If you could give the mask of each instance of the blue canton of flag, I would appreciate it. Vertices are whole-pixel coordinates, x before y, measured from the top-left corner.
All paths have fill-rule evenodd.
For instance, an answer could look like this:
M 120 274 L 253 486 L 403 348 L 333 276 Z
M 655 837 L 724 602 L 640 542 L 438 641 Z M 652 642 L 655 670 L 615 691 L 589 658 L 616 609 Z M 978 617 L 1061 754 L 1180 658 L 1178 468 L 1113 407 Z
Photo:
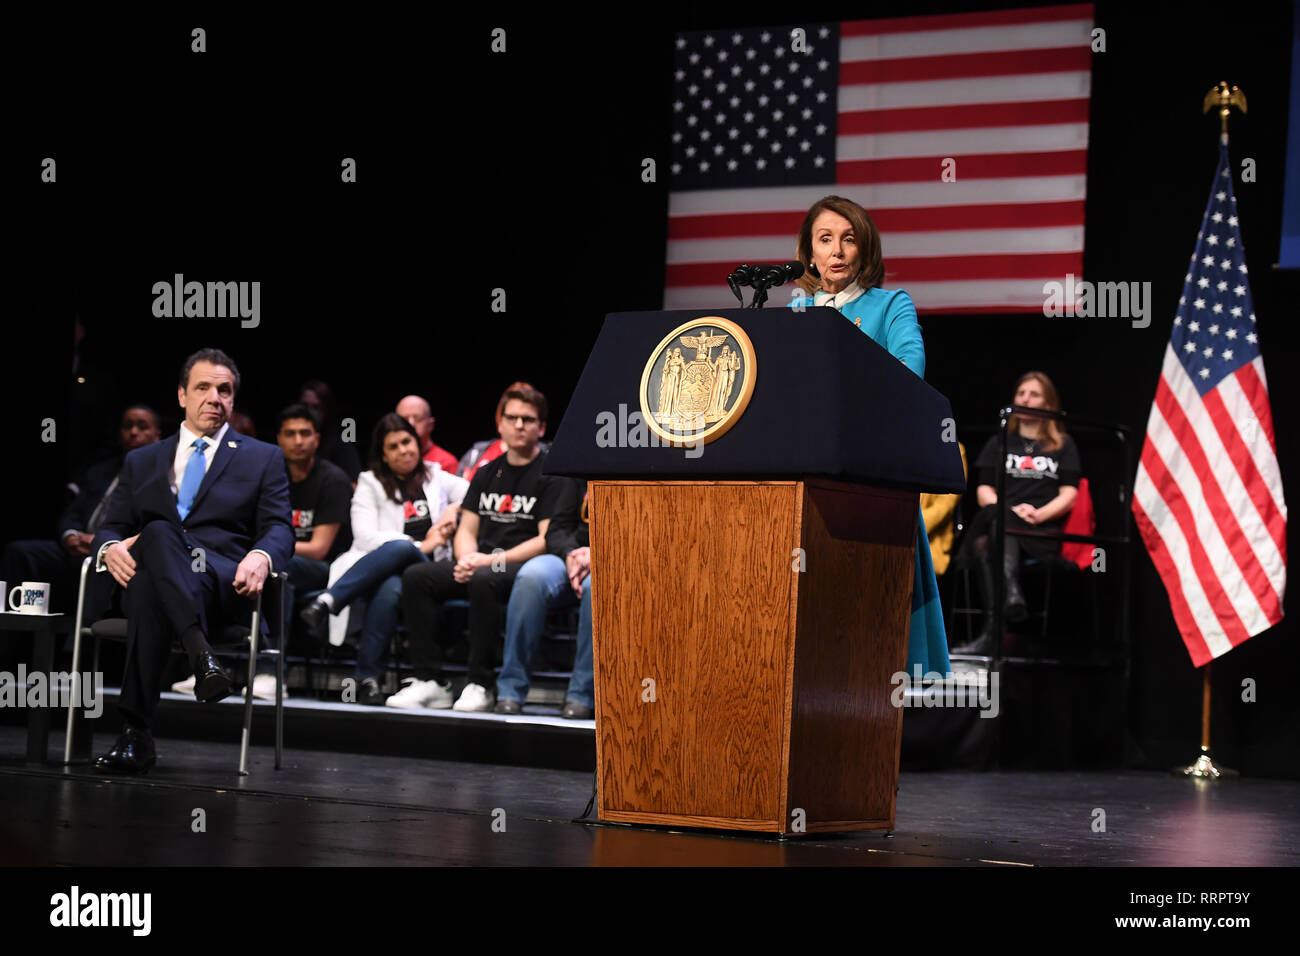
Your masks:
M 1255 327 L 1255 318 L 1238 222 L 1226 137 L 1222 137 L 1217 171 L 1173 326 L 1171 346 L 1202 397 L 1228 376 L 1260 355 Z
M 790 186 L 835 183 L 836 168 L 837 100 L 840 37 L 837 23 L 803 24 L 805 52 L 796 52 L 792 34 L 796 27 L 733 29 L 678 34 L 676 41 L 672 111 L 672 181 L 674 190 L 764 186 Z

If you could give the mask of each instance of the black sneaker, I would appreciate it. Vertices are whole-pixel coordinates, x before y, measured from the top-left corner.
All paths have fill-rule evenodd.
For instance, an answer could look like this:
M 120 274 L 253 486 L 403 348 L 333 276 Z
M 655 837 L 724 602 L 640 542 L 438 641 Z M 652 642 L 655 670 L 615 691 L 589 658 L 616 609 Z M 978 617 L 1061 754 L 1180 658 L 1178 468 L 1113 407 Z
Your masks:
M 377 680 L 373 678 L 367 678 L 362 680 L 360 684 L 358 702 L 368 706 L 383 706 L 387 697 L 381 690 Z

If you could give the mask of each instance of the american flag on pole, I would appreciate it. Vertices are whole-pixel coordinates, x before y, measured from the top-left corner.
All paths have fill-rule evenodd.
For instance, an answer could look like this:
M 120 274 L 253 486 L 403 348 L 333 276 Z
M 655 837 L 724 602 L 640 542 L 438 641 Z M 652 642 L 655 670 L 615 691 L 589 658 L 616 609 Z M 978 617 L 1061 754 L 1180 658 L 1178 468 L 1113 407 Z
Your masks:
M 1218 167 L 1165 354 L 1135 483 L 1133 509 L 1139 531 L 1168 592 L 1173 614 L 1195 666 L 1199 667 L 1280 621 L 1286 581 L 1286 507 L 1276 454 L 1276 442 L 1237 215 L 1226 134 L 1221 137 Z
M 736 264 L 792 260 L 797 229 L 809 206 L 827 194 L 842 194 L 866 207 L 882 234 L 888 288 L 905 288 L 921 311 L 1041 312 L 1044 283 L 1082 274 L 1093 4 L 1006 11 L 682 33 L 676 39 L 665 309 L 735 306 L 724 279 Z M 802 45 L 791 34 L 803 30 Z

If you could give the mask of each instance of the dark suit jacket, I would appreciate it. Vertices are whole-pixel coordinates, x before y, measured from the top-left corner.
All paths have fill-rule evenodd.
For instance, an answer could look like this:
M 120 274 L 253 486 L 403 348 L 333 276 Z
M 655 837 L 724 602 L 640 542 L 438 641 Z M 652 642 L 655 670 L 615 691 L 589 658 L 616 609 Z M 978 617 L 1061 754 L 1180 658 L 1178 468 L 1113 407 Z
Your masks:
M 269 553 L 275 571 L 284 570 L 294 552 L 287 471 L 281 449 L 227 429 L 196 495 L 190 514 L 181 522 L 168 478 L 179 440 L 179 433 L 127 454 L 102 527 L 96 533 L 91 551 L 96 557 L 104 544 L 136 535 L 149 521 L 162 520 L 176 524 L 191 547 L 204 548 L 206 562 L 219 578 L 223 606 L 234 596 L 233 581 L 236 565 L 254 548 Z
M 67 530 L 88 531 L 87 524 L 122 466 L 124 456 L 120 453 L 111 458 L 97 463 L 88 468 L 79 483 L 79 493 L 59 518 L 55 533 L 60 536 Z

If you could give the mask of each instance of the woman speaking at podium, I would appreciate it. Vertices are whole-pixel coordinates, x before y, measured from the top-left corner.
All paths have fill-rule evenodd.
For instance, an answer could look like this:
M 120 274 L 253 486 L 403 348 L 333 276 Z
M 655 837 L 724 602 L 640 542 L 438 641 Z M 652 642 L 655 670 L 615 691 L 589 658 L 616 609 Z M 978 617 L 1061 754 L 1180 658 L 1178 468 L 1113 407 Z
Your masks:
M 826 306 L 834 308 L 920 377 L 925 377 L 925 351 L 914 305 L 906 291 L 879 288 L 884 276 L 881 239 L 865 209 L 849 199 L 830 195 L 816 202 L 809 210 L 798 233 L 796 257 L 805 265 L 805 275 L 797 282 L 810 297 L 794 298 L 791 307 Z M 907 663 L 909 672 L 919 663 L 923 671 L 949 672 L 946 635 L 924 519 L 919 518 Z

